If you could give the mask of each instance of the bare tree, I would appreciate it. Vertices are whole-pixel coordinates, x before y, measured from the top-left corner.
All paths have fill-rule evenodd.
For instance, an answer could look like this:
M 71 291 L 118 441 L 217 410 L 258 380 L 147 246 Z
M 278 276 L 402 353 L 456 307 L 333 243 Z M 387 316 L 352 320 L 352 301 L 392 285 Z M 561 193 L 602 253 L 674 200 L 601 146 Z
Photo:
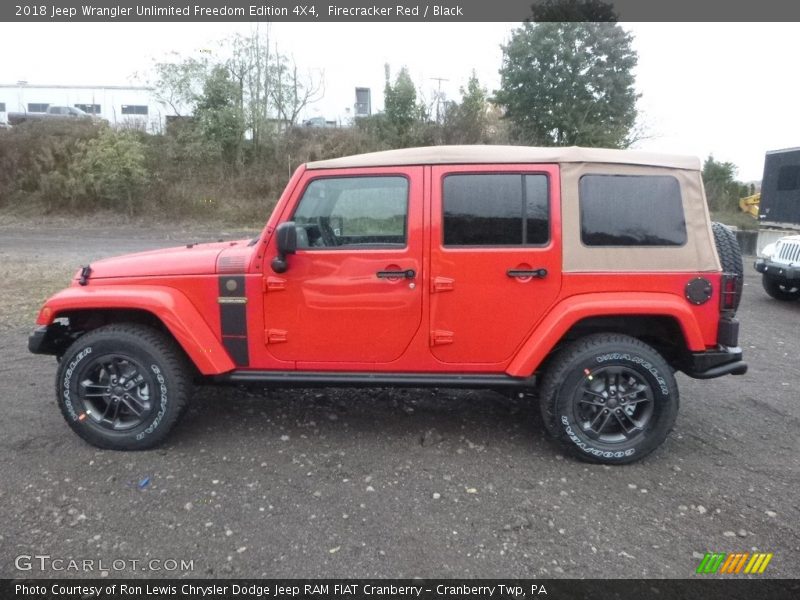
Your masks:
M 159 102 L 171 108 L 178 117 L 192 114 L 207 75 L 209 66 L 207 58 L 181 58 L 174 53 L 174 61 L 155 62 L 153 71 L 155 75 L 146 82 L 154 91 L 154 95 Z
M 228 67 L 241 92 L 241 108 L 246 128 L 251 134 L 254 148 L 258 150 L 263 144 L 269 132 L 269 120 L 273 110 L 270 93 L 273 86 L 269 37 L 269 26 L 264 32 L 258 27 L 248 36 L 237 35 L 228 42 L 232 50 L 232 56 L 228 63 Z
M 283 124 L 290 126 L 295 125 L 300 114 L 306 106 L 318 101 L 324 97 L 324 71 L 320 71 L 316 78 L 310 73 L 304 77 L 299 74 L 298 68 L 293 58 L 288 58 L 279 53 L 276 45 L 273 60 L 271 67 L 273 85 L 270 92 L 277 116 Z

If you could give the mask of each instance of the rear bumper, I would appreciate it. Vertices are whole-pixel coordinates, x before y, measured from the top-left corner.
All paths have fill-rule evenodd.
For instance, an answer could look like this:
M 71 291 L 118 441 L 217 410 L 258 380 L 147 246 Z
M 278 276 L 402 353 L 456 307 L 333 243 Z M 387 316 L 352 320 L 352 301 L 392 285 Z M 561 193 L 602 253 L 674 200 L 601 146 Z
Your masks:
M 690 377 L 698 379 L 709 379 L 729 375 L 741 375 L 747 373 L 748 365 L 742 359 L 742 350 L 738 347 L 722 347 L 722 348 L 703 352 L 691 353 L 680 369 Z
M 792 266 L 780 263 L 774 262 L 770 260 L 762 258 L 757 258 L 754 264 L 755 270 L 760 273 L 769 275 L 782 280 L 791 281 L 795 281 L 800 280 L 800 267 Z

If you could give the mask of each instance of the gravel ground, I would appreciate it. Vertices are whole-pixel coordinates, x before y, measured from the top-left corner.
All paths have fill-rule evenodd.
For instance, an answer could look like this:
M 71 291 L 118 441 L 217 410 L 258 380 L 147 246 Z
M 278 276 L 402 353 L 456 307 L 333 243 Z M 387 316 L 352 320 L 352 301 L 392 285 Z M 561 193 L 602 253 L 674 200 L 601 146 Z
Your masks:
M 218 237 L 201 233 L 129 228 L 36 229 L 0 226 L 0 307 L 0 394 L 6 411 L 0 423 L 0 444 L 5 451 L 0 494 L 0 577 L 98 576 L 98 572 L 15 570 L 16 556 L 46 554 L 53 558 L 140 562 L 110 572 L 108 576 L 241 577 L 691 577 L 705 552 L 771 552 L 775 555 L 763 577 L 797 577 L 800 568 L 800 463 L 797 342 L 800 331 L 800 303 L 782 304 L 767 297 L 749 263 L 741 310 L 741 340 L 751 369 L 745 376 L 698 382 L 679 375 L 682 405 L 675 430 L 659 450 L 636 465 L 613 468 L 583 464 L 565 456 L 545 439 L 535 402 L 484 391 L 371 389 L 271 390 L 200 388 L 186 417 L 162 449 L 136 453 L 100 451 L 82 442 L 64 423 L 53 398 L 55 360 L 27 353 L 27 338 L 39 301 L 64 285 L 79 264 L 100 256 Z M 192 568 L 169 570 L 169 559 L 192 561 Z

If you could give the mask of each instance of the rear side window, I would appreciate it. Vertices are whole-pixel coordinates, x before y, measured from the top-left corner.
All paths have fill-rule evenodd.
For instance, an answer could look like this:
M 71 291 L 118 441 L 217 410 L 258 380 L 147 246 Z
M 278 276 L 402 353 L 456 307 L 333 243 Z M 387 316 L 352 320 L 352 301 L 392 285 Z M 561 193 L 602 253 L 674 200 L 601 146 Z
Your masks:
M 549 242 L 548 180 L 544 174 L 459 174 L 445 176 L 443 187 L 443 206 L 444 246 L 497 246 L 540 245 Z
M 679 183 L 673 176 L 586 175 L 580 178 L 579 198 L 581 221 L 581 241 L 588 246 L 683 246 L 687 240 L 686 226 Z

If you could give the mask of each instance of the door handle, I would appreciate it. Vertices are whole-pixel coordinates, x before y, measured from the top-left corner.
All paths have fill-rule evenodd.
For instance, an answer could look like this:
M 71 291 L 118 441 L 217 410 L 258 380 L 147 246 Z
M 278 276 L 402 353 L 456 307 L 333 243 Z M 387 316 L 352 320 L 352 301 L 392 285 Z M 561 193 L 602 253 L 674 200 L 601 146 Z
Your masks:
M 537 269 L 511 269 L 507 270 L 507 276 L 515 278 L 524 278 L 528 277 L 537 278 L 544 278 L 548 275 L 547 269 L 543 268 Z
M 411 269 L 406 270 L 394 271 L 378 271 L 376 274 L 378 278 L 387 279 L 402 278 L 411 279 L 415 278 L 416 274 L 415 270 Z

